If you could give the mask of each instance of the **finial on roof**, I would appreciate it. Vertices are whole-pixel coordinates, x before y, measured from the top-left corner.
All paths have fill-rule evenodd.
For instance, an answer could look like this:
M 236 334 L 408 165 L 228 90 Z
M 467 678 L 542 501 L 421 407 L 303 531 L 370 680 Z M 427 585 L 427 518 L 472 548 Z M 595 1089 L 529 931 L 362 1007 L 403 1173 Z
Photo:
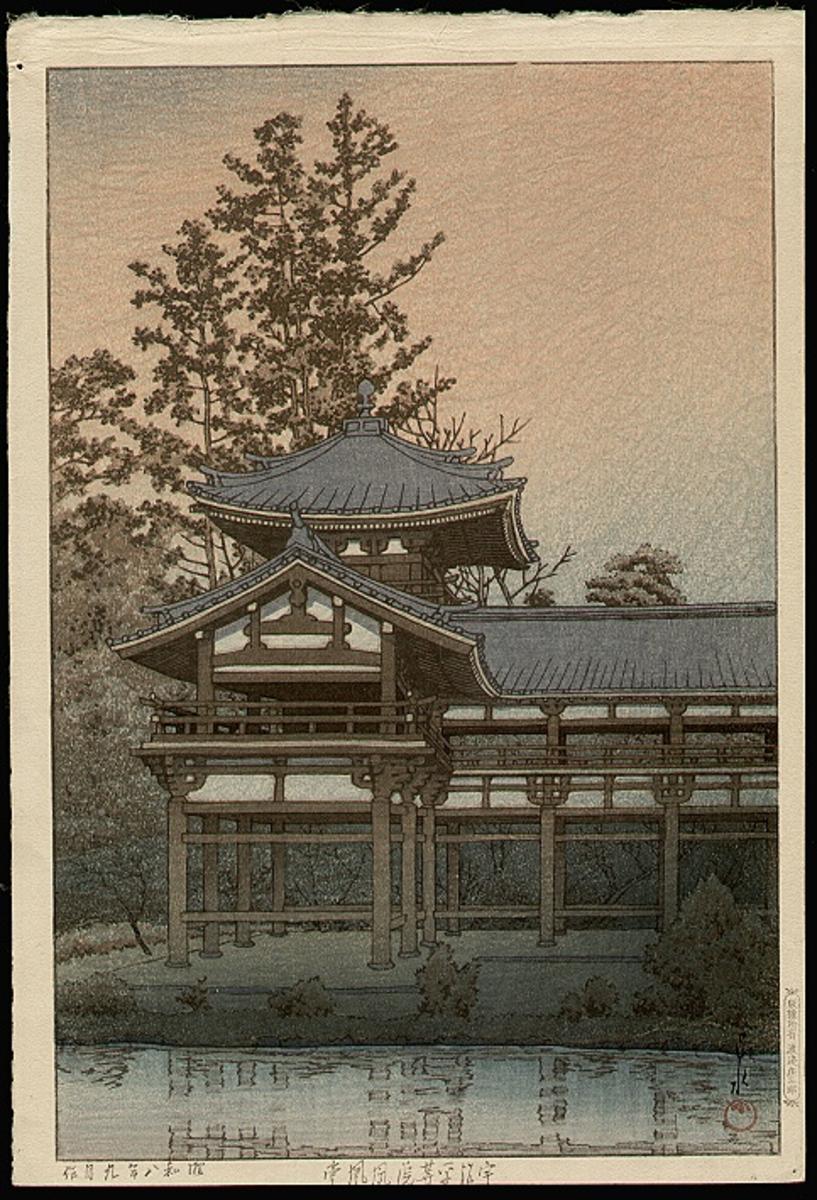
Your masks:
M 290 550 L 297 547 L 305 548 L 314 552 L 334 557 L 333 553 L 305 522 L 297 502 L 293 502 L 290 506 L 291 529 L 284 550 Z
M 372 413 L 375 404 L 371 398 L 375 391 L 375 385 L 368 379 L 363 379 L 358 386 L 358 416 L 365 417 Z

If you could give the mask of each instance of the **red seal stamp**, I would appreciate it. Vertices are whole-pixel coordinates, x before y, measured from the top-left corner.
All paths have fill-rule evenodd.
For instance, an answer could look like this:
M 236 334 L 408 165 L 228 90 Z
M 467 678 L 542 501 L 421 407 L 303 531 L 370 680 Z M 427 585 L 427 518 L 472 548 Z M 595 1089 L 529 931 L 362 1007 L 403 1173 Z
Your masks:
M 723 1124 L 726 1129 L 737 1132 L 747 1132 L 753 1128 L 757 1121 L 758 1116 L 756 1107 L 751 1101 L 741 1098 L 734 1098 L 725 1106 Z

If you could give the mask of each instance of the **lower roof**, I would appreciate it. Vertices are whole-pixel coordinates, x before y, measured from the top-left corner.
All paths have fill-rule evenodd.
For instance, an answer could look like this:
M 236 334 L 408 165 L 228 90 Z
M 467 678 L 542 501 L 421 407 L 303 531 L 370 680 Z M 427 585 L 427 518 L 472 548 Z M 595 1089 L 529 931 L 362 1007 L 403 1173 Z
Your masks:
M 776 609 L 773 603 L 720 604 L 643 608 L 609 608 L 602 606 L 553 607 L 542 609 L 435 605 L 362 575 L 329 551 L 297 516 L 284 552 L 237 579 L 189 599 L 154 609 L 154 628 L 135 632 L 110 643 L 119 653 L 172 676 L 189 678 L 194 632 L 228 615 L 249 597 L 255 598 L 297 562 L 345 588 L 365 609 L 369 601 L 414 640 L 409 652 L 433 687 L 449 678 L 460 695 L 515 699 L 578 695 L 694 693 L 771 693 L 776 689 Z M 177 674 L 183 661 L 186 673 Z
M 447 608 L 446 613 L 452 623 L 479 641 L 481 663 L 500 693 L 512 696 L 625 692 L 629 693 L 774 691 L 776 684 L 776 627 L 774 603 L 753 603 L 644 608 L 570 607 L 541 609 L 499 608 Z

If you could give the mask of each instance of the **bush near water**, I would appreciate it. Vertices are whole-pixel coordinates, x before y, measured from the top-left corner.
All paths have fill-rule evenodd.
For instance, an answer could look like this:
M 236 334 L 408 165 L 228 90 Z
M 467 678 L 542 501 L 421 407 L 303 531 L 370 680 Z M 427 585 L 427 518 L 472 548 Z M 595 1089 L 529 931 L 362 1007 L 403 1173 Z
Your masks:
M 440 944 L 432 951 L 427 960 L 415 974 L 420 993 L 419 1013 L 440 1017 L 468 1018 L 477 1000 L 478 992 L 479 963 L 469 962 L 459 966 L 455 963 L 450 945 Z
M 778 961 L 777 938 L 774 928 L 754 913 L 738 907 L 730 890 L 713 875 L 701 882 L 682 905 L 677 921 L 645 950 L 645 970 L 656 978 L 656 983 L 635 996 L 632 1011 L 635 1016 L 671 1016 L 737 1030 L 760 1031 L 771 1022 L 776 1025 L 778 996 Z

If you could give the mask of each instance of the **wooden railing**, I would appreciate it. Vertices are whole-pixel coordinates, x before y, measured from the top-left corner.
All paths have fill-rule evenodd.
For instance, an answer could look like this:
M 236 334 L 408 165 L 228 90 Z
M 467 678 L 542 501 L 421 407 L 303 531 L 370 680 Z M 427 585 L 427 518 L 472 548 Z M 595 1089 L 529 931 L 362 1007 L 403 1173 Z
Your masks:
M 151 719 L 151 735 L 154 739 L 203 737 L 272 738 L 287 740 L 291 738 L 341 738 L 345 737 L 423 739 L 429 723 L 429 706 L 423 703 L 406 704 L 319 702 L 223 702 L 204 703 L 183 701 L 174 703 L 148 701 L 154 709 Z
M 649 772 L 668 770 L 721 769 L 725 772 L 753 769 L 767 769 L 775 766 L 777 760 L 776 747 L 769 745 L 727 742 L 718 744 L 646 745 L 628 744 L 537 746 L 511 745 L 451 746 L 449 753 L 454 768 L 458 770 L 525 770 L 608 770 L 616 768 Z

